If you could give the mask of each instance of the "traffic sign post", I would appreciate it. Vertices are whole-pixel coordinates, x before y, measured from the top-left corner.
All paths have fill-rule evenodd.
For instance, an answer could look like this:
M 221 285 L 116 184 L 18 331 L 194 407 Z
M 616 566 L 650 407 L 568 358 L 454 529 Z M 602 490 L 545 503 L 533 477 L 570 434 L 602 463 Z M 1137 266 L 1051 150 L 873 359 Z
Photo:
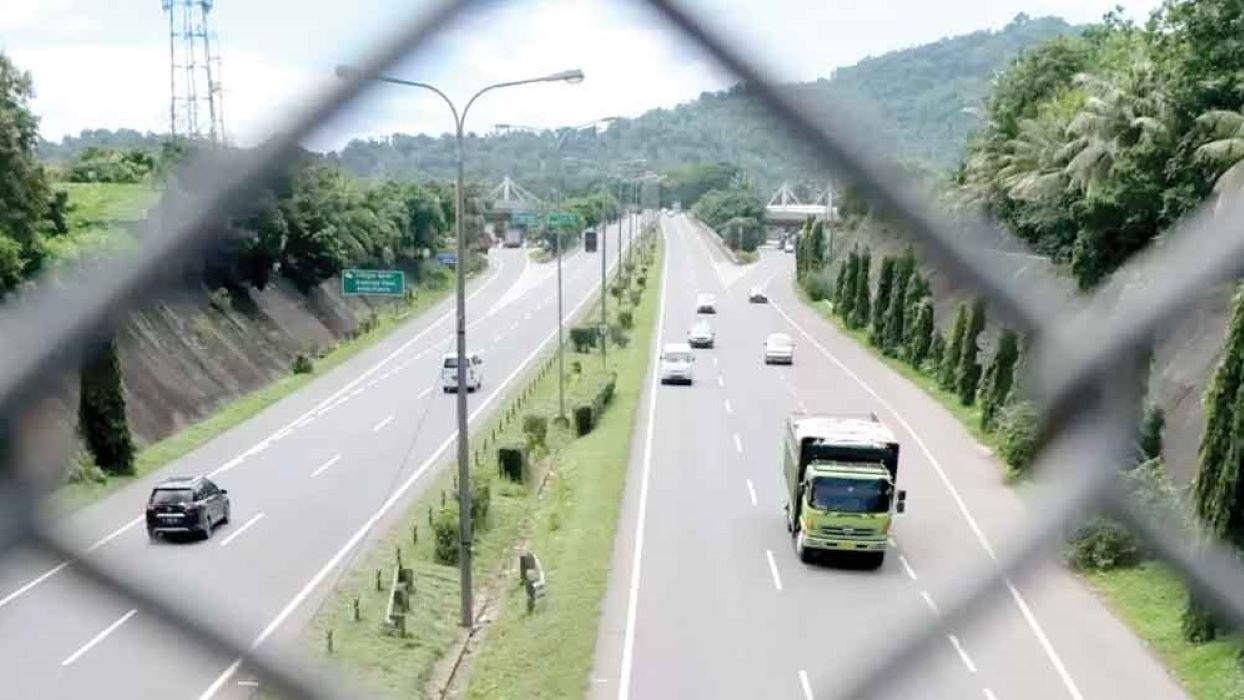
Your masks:
M 513 223 L 526 226 L 531 226 L 537 223 L 538 219 L 538 215 L 534 212 L 512 212 L 510 216 Z
M 455 267 L 457 263 L 457 257 L 456 253 L 450 252 L 437 253 L 436 258 L 439 263 L 447 267 Z
M 400 270 L 382 270 L 348 269 L 342 272 L 341 278 L 343 295 L 350 296 L 404 296 L 406 289 L 404 272 Z
M 546 216 L 546 221 L 549 226 L 577 226 L 579 219 L 578 215 L 570 212 L 551 212 Z

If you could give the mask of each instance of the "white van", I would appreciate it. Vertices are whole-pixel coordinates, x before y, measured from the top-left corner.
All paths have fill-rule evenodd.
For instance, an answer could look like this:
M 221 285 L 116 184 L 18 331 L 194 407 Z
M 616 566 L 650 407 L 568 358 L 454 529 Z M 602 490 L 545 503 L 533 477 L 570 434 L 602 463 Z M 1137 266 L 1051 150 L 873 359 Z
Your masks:
M 664 346 L 658 367 L 659 379 L 662 384 L 671 383 L 683 383 L 688 385 L 693 383 L 693 369 L 694 357 L 691 347 L 688 343 L 671 343 Z
M 468 392 L 478 390 L 482 384 L 483 376 L 483 360 L 479 353 L 467 353 L 468 365 L 466 369 L 466 384 Z M 457 390 L 457 353 L 450 353 L 443 356 L 441 376 L 443 390 L 446 394 Z

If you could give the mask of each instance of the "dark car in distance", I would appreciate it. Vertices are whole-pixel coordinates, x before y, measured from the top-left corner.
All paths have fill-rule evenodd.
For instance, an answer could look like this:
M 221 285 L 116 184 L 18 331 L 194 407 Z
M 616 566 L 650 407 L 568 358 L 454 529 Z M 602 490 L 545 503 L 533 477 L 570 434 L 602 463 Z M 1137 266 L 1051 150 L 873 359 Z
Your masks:
M 217 525 L 227 523 L 230 517 L 230 503 L 227 490 L 221 489 L 207 477 L 194 477 L 173 477 L 164 480 L 154 486 L 146 507 L 146 526 L 149 537 L 153 540 L 163 534 L 196 534 L 208 539 Z

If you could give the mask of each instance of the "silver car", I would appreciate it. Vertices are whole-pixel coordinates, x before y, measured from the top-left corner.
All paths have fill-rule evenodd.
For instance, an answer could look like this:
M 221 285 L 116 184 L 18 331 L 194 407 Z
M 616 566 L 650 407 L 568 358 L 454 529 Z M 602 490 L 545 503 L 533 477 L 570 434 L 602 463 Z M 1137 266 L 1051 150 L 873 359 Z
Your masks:
M 698 321 L 688 332 L 688 344 L 693 348 L 713 348 L 715 344 L 715 332 L 711 325 L 706 321 Z
M 764 344 L 764 364 L 793 364 L 794 343 L 789 335 L 782 333 L 772 333 L 767 338 Z

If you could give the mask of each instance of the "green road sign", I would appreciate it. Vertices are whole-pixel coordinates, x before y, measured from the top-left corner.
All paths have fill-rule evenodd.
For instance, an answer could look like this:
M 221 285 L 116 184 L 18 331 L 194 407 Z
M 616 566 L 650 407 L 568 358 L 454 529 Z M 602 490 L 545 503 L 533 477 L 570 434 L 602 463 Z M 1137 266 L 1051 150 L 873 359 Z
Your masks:
M 570 212 L 552 212 L 547 215 L 547 223 L 552 226 L 564 225 L 567 226 L 575 226 L 578 222 L 578 215 Z
M 342 272 L 342 293 L 348 296 L 367 295 L 402 296 L 405 292 L 405 279 L 404 272 L 399 270 L 381 270 L 347 269 Z
M 537 223 L 538 217 L 535 212 L 516 211 L 511 213 L 510 218 L 516 224 L 528 225 L 529 226 Z

